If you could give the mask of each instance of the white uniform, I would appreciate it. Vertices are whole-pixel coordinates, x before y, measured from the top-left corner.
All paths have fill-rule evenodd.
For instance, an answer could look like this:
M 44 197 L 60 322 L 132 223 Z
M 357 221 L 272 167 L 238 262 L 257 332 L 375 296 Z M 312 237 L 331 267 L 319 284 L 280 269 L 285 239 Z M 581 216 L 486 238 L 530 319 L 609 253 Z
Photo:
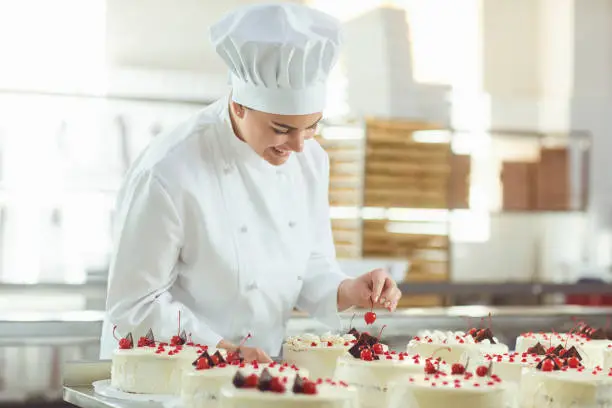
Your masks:
M 178 331 L 177 314 L 181 310 L 181 328 L 192 335 L 193 341 L 214 347 L 222 338 L 237 343 L 249 332 L 253 335 L 247 344 L 260 347 L 273 356 L 279 353 L 287 322 L 295 305 L 335 329 L 339 329 L 340 323 L 337 313 L 337 289 L 340 282 L 348 277 L 338 269 L 330 226 L 327 190 L 329 164 L 327 155 L 315 140 L 306 141 L 303 153 L 293 153 L 285 164 L 276 167 L 267 163 L 233 133 L 228 112 L 229 98 L 224 98 L 207 108 L 169 134 L 156 138 L 132 167 L 118 196 L 115 243 L 109 277 L 107 313 L 101 340 L 101 358 L 110 358 L 117 343 L 112 334 L 113 324 L 122 336 L 131 331 L 136 339 L 151 327 L 158 337 L 168 339 Z

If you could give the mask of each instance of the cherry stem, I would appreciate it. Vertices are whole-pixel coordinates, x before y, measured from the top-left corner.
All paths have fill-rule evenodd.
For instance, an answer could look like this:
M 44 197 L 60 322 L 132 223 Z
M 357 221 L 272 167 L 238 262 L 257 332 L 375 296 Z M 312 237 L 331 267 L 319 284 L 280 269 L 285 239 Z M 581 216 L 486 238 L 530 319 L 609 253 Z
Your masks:
M 490 311 L 488 315 L 489 325 L 489 330 L 493 331 L 492 330 L 492 316 Z
M 177 335 L 180 336 L 181 320 L 181 316 L 180 318 L 181 312 L 179 309 L 178 314 L 178 330 Z
M 116 335 L 116 331 L 117 325 L 114 325 L 113 328 L 112 334 L 115 340 L 119 341 L 120 340 Z
M 356 315 L 356 314 L 355 312 L 351 318 L 349 325 L 349 332 L 353 326 L 352 325 L 354 319 Z
M 192 334 L 193 333 L 189 333 L 188 336 L 188 341 L 191 343 L 193 343 Z
M 469 355 L 466 359 L 466 362 L 464 366 L 465 370 L 467 371 L 467 370 L 470 360 Z
M 373 298 L 370 298 L 371 304 L 371 310 L 370 310 L 372 313 L 373 309 L 373 303 L 374 303 L 372 299 Z
M 481 329 L 484 324 L 484 317 L 482 317 L 480 323 L 480 327 Z
M 450 352 L 451 352 L 451 348 L 449 347 L 441 347 L 437 349 L 432 353 L 430 358 L 434 359 L 435 354 L 440 351 L 442 350 L 446 350 Z
M 386 329 L 386 325 L 383 325 L 380 330 L 379 333 L 377 340 L 377 342 L 380 342 L 380 338 L 383 330 L 384 330 L 385 327 Z
M 610 327 L 611 321 L 611 320 L 610 316 L 608 316 L 606 321 L 606 325 L 604 331 L 607 332 Z
M 243 346 L 248 339 L 252 337 L 250 332 L 249 334 L 248 332 L 247 336 L 244 337 L 239 346 L 239 348 Z

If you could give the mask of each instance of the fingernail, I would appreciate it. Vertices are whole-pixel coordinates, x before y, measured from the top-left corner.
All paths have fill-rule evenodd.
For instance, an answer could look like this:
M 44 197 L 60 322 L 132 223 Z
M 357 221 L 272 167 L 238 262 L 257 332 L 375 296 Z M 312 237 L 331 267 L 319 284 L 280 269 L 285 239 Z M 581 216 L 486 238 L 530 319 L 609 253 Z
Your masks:
M 391 306 L 391 302 L 387 301 L 386 303 L 385 301 L 385 307 L 387 307 L 387 308 Z
M 383 304 L 387 303 L 386 302 L 386 299 L 383 297 L 380 298 L 380 303 Z
M 379 301 L 379 297 L 377 295 L 374 300 L 374 302 L 378 302 Z

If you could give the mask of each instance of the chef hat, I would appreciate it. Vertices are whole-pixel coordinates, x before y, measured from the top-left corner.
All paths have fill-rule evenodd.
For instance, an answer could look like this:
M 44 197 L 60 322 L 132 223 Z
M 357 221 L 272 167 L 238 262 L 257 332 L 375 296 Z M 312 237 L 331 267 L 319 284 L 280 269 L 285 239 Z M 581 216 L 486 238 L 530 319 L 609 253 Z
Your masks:
M 325 107 L 326 91 L 326 81 L 338 57 L 340 42 L 340 24 L 336 19 L 324 13 L 305 6 L 293 4 L 269 4 L 243 7 L 225 16 L 210 29 L 211 40 L 217 52 L 223 59 L 230 69 L 233 101 L 255 110 L 271 113 L 289 115 L 309 114 L 322 111 Z

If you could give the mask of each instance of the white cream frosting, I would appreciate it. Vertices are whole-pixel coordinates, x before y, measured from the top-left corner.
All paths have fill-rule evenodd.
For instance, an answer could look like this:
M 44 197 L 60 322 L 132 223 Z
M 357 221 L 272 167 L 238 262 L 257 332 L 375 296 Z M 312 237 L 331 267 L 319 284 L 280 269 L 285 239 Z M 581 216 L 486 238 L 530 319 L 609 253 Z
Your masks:
M 297 394 L 292 392 L 292 382 L 288 381 L 285 386 L 285 392 L 263 392 L 256 389 L 238 389 L 230 385 L 221 389 L 221 405 L 225 408 L 279 408 L 304 407 L 310 408 L 314 407 L 321 408 L 359 408 L 359 403 L 355 389 L 347 385 L 333 382 L 325 382 L 317 384 L 317 393 L 312 395 L 302 394 Z
M 548 372 L 532 369 L 525 370 L 522 376 L 519 399 L 522 408 L 537 408 L 541 407 L 558 408 L 570 408 L 574 407 L 589 408 L 596 408 L 612 406 L 612 372 L 600 368 L 594 369 L 566 369 Z
M 545 357 L 534 354 L 522 353 L 512 352 L 514 353 L 494 354 L 485 355 L 485 360 L 491 362 L 491 369 L 492 373 L 499 376 L 503 380 L 507 382 L 519 383 L 521 379 L 522 371 L 524 367 L 534 367 Z

